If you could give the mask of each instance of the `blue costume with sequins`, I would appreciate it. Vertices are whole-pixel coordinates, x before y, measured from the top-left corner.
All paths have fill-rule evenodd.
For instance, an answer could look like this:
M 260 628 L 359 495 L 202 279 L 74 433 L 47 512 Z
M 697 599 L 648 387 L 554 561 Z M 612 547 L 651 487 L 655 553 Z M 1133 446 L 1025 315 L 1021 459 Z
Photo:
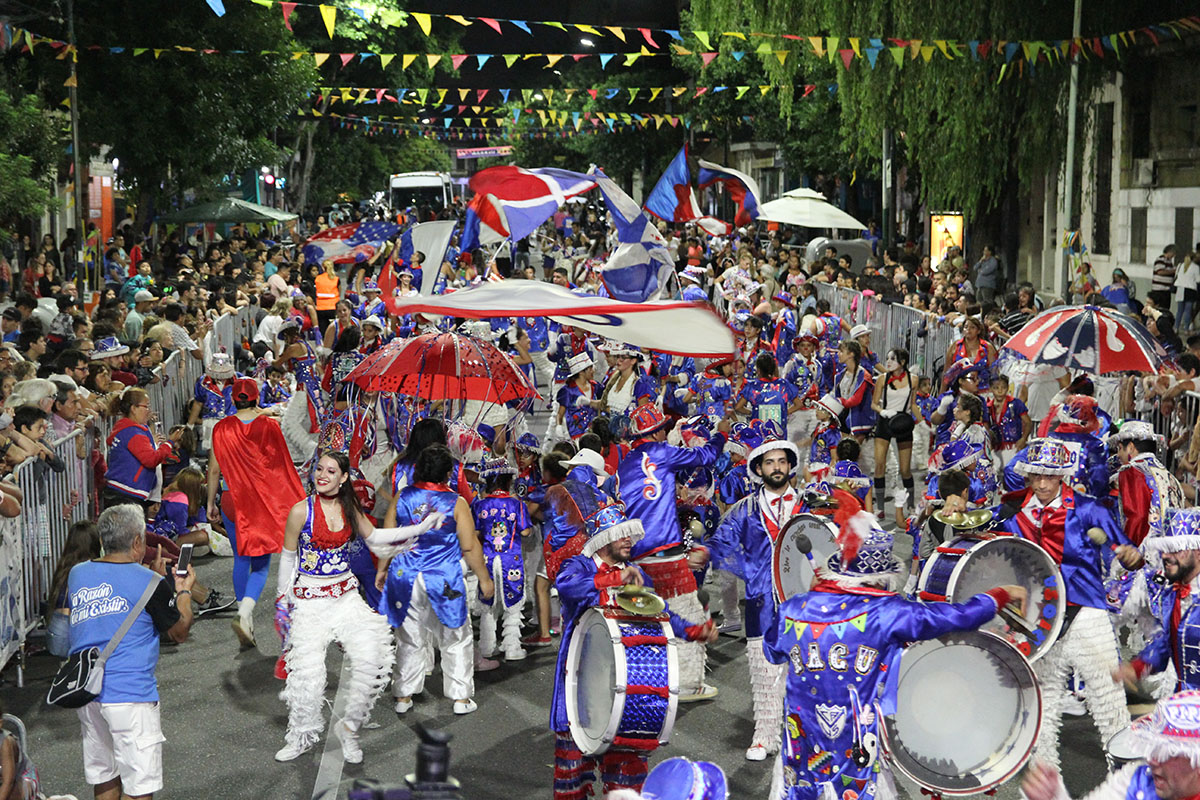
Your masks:
M 235 409 L 233 405 L 232 395 L 233 379 L 226 381 L 218 381 L 206 375 L 196 380 L 194 396 L 195 400 L 202 404 L 201 419 L 213 419 L 220 420 L 234 413 Z
M 421 486 L 406 486 L 397 496 L 395 502 L 397 525 L 419 524 L 429 513 L 436 511 L 446 515 L 442 525 L 421 535 L 415 548 L 409 552 L 396 556 L 391 562 L 380 608 L 393 627 L 401 627 L 407 615 L 414 583 L 418 574 L 423 575 L 427 594 L 438 620 L 448 628 L 458 628 L 467 622 L 466 588 L 460 563 L 462 552 L 457 536 L 453 510 L 460 495 L 448 489 L 425 488 Z
M 756 379 L 747 381 L 739 393 L 739 401 L 744 400 L 750 406 L 752 419 L 758 419 L 772 423 L 778 427 L 786 438 L 789 408 L 799 395 L 797 387 L 776 377 L 764 380 Z
M 653 374 L 663 385 L 662 398 L 662 407 L 664 412 L 678 416 L 686 416 L 688 412 L 687 404 L 675 396 L 674 390 L 678 384 L 664 382 L 664 377 L 684 375 L 686 379 L 682 386 L 690 385 L 696 374 L 695 360 L 691 358 L 681 358 L 668 353 L 655 352 L 652 358 Z
M 499 492 L 477 500 L 471 506 L 476 528 L 481 540 L 485 564 L 490 574 L 495 574 L 497 561 L 502 582 L 497 584 L 498 593 L 502 590 L 504 607 L 512 607 L 523 602 L 525 577 L 521 540 L 521 533 L 532 526 L 524 501 Z M 490 606 L 494 600 L 481 598 L 481 602 Z
M 809 453 L 809 465 L 818 464 L 829 465 L 833 463 L 836 449 L 843 436 L 837 421 L 832 421 L 822 424 L 814 431 Z
M 592 400 L 598 399 L 600 395 L 599 386 L 595 381 L 590 381 L 590 392 L 586 397 L 574 380 L 565 384 L 557 393 L 557 400 L 560 407 L 565 409 L 564 418 L 568 433 L 573 438 L 577 438 L 588 432 L 592 422 L 598 415 L 599 411 L 587 403 Z
M 708 416 L 724 417 L 727 409 L 733 398 L 733 390 L 730 381 L 722 375 L 715 375 L 705 372 L 694 376 L 688 388 L 695 395 L 699 408 L 697 413 Z
M 813 590 L 785 601 L 763 643 L 767 660 L 786 667 L 787 683 L 783 727 L 783 781 L 786 800 L 815 800 L 823 796 L 824 784 L 831 784 L 835 797 L 845 800 L 873 800 L 882 765 L 878 736 L 879 710 L 869 725 L 862 719 L 863 711 L 877 703 L 894 705 L 896 688 L 886 680 L 896 673 L 896 658 L 908 643 L 936 637 L 953 631 L 979 628 L 996 614 L 997 602 L 989 595 L 977 595 L 963 604 L 938 603 L 926 605 L 910 601 L 883 589 L 843 586 L 830 581 L 818 581 Z
M 1170 584 L 1164 589 L 1154 610 L 1159 626 L 1159 631 L 1139 654 L 1137 659 L 1154 673 L 1163 672 L 1170 663 L 1175 667 L 1177 679 L 1175 691 L 1200 690 L 1200 603 L 1196 602 L 1195 587 L 1182 587 L 1178 584 Z M 1178 624 L 1173 620 L 1178 614 Z

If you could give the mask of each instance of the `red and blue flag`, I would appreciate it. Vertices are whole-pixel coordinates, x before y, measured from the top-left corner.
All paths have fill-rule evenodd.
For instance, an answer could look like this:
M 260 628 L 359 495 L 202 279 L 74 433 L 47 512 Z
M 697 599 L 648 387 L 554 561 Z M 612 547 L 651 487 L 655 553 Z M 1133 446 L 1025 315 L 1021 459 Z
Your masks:
M 307 241 L 302 251 L 305 263 L 321 263 L 328 260 L 338 263 L 353 263 L 365 261 L 373 257 L 385 243 L 400 230 L 400 225 L 393 222 L 373 220 L 346 224 L 319 232 Z

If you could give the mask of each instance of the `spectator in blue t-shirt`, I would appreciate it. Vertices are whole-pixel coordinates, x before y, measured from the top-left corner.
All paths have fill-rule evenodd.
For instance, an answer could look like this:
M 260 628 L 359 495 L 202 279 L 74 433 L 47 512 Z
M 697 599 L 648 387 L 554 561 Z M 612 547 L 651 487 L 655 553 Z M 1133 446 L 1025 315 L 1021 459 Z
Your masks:
M 146 551 L 145 522 L 141 506 L 124 504 L 108 508 L 99 516 L 98 529 L 105 556 L 77 564 L 68 575 L 67 598 L 70 608 L 70 653 L 107 645 L 152 580 L 156 583 L 153 595 L 106 663 L 102 691 L 96 700 L 76 710 L 82 726 L 85 779 L 93 786 L 96 797 L 145 797 L 163 789 L 162 734 L 155 671 L 162 634 L 179 643 L 186 640 L 194 617 L 189 596 L 196 577 L 190 564 L 186 576 L 165 579 L 167 566 L 160 552 L 151 570 L 141 564 Z

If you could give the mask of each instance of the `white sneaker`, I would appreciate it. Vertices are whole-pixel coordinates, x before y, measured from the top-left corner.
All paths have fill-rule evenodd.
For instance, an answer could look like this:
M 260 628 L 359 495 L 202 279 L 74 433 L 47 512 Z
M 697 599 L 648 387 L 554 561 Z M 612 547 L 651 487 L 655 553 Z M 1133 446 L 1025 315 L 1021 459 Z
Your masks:
M 359 744 L 357 732 L 350 731 L 343 721 L 335 727 L 335 734 L 341 743 L 345 763 L 358 764 L 363 762 L 363 753 Z
M 411 697 L 408 699 L 395 699 L 394 711 L 398 714 L 405 714 L 413 708 L 414 702 Z
M 1087 708 L 1081 697 L 1073 693 L 1068 693 L 1063 703 L 1062 710 L 1063 715 L 1079 717 L 1087 715 Z
M 304 753 L 311 749 L 312 745 L 304 745 L 292 742 L 287 742 L 283 748 L 276 752 L 274 757 L 276 761 L 283 762 L 288 762 L 294 760 Z
M 231 626 L 242 648 L 252 648 L 256 647 L 256 643 L 252 626 L 249 621 L 244 619 L 240 615 L 232 620 Z
M 741 622 L 734 619 L 731 619 L 722 623 L 718 628 L 718 633 L 730 634 L 742 630 L 742 626 Z
M 747 761 L 764 761 L 767 757 L 768 753 L 765 745 L 758 743 L 756 743 L 746 750 L 745 757 Z
M 456 715 L 464 715 L 472 713 L 477 710 L 478 707 L 474 700 L 469 699 L 465 701 L 456 700 L 453 705 L 453 713 Z
M 694 693 L 686 694 L 681 694 L 678 698 L 679 703 L 693 702 L 709 700 L 715 698 L 718 694 L 718 689 L 708 684 L 702 684 L 698 690 Z
M 527 651 L 519 646 L 515 648 L 510 648 L 504 652 L 504 657 L 506 661 L 517 661 L 524 660 L 527 656 Z

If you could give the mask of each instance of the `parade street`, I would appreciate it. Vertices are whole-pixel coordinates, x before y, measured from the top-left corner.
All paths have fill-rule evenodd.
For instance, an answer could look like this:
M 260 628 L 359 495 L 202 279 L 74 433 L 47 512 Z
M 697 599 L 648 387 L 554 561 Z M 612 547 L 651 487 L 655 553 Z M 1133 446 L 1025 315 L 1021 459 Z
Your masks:
M 363 765 L 344 764 L 336 741 L 326 749 L 326 741 L 293 763 L 277 764 L 272 756 L 282 743 L 287 709 L 278 696 L 283 684 L 271 675 L 280 643 L 271 626 L 270 605 L 261 604 L 255 617 L 258 649 L 239 652 L 226 615 L 202 618 L 194 626 L 188 643 L 163 647 L 158 672 L 165 746 L 163 750 L 165 787 L 157 797 L 272 800 L 344 797 L 355 778 L 374 778 L 386 784 L 400 783 L 414 768 L 417 739 L 413 727 L 418 721 L 452 732 L 450 773 L 461 781 L 467 800 L 505 800 L 547 797 L 553 766 L 553 738 L 546 724 L 556 649 L 532 650 L 528 659 L 476 676 L 477 713 L 455 718 L 449 700 L 442 698 L 440 669 L 432 675 L 412 712 L 398 718 L 385 693 L 371 715 L 378 727 L 362 733 Z M 674 755 L 713 761 L 726 769 L 732 799 L 765 797 L 769 788 L 770 761 L 753 763 L 742 758 L 753 729 L 744 638 L 724 635 L 709 650 L 710 681 L 721 689 L 715 701 L 681 706 L 670 744 L 653 755 L 651 764 Z M 1 686 L 7 710 L 23 718 L 30 732 L 30 748 L 48 794 L 69 792 L 86 799 L 92 794 L 82 777 L 79 725 L 74 712 L 48 707 L 43 700 L 58 659 L 39 654 L 29 659 L 24 690 L 9 681 Z M 1072 796 L 1079 796 L 1101 781 L 1105 767 L 1097 735 L 1089 717 L 1065 719 L 1062 752 L 1064 778 Z M 209 558 L 197 563 L 200 580 L 218 587 L 228 580 L 229 560 Z M 335 704 L 343 655 L 330 647 L 328 703 Z M 945 697 L 947 714 L 964 709 L 973 701 L 971 697 Z M 998 795 L 1006 800 L 1019 796 L 1011 781 Z M 4 674 L 15 681 L 15 669 Z

